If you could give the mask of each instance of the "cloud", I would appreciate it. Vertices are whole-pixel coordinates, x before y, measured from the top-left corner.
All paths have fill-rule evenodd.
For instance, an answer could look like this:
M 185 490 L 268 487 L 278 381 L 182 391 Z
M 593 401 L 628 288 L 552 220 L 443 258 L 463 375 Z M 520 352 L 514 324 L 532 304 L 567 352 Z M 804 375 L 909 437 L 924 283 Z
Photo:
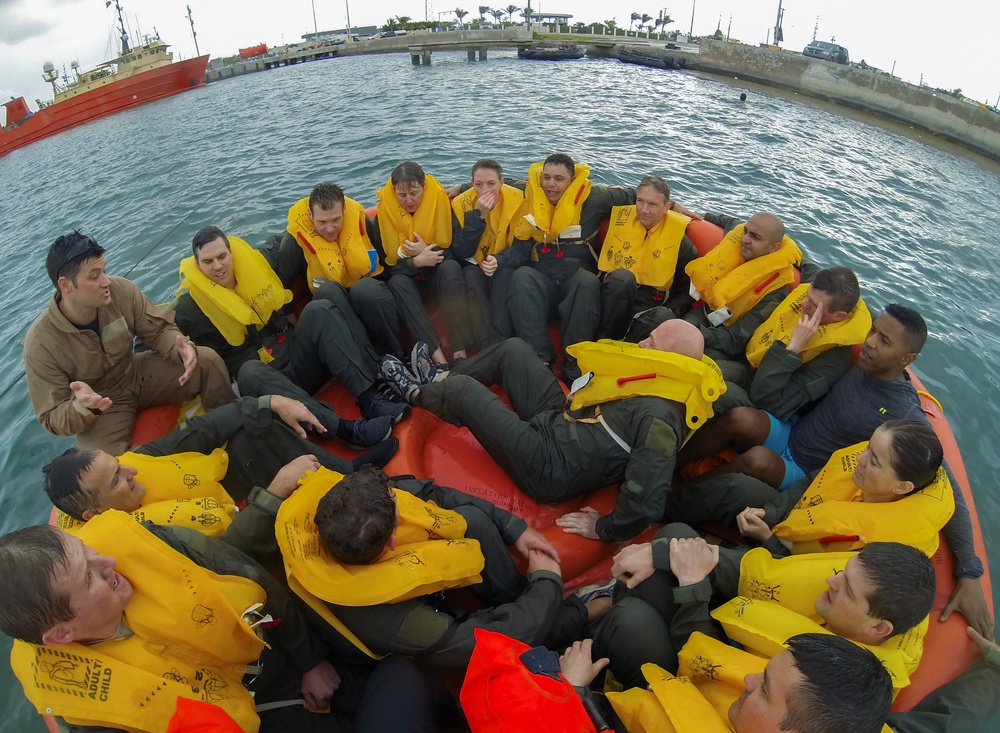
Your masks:
M 30 17 L 22 17 L 15 11 L 13 12 L 5 12 L 5 21 L 0 28 L 0 44 L 14 46 L 24 41 L 43 35 L 52 29 L 52 24 L 41 19 Z M 12 4 L 6 0 L 0 0 L 0 4 Z

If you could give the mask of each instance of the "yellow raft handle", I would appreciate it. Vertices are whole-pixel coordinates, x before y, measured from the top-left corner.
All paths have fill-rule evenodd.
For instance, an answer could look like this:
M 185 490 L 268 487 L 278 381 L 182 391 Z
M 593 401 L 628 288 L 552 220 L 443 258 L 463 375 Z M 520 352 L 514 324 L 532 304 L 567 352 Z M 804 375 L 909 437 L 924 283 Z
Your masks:
M 942 406 L 938 399 L 925 390 L 921 389 L 917 390 L 917 394 L 925 396 L 929 399 L 936 405 L 943 415 L 944 411 Z

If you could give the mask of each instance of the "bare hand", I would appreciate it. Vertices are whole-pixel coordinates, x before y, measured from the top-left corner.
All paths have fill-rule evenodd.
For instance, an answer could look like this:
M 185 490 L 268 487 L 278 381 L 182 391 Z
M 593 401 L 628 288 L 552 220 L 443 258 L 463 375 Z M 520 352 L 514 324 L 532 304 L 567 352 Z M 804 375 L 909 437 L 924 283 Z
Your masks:
M 672 202 L 672 210 L 684 216 L 686 216 L 694 220 L 704 220 L 704 215 L 686 208 L 677 202 Z
M 961 613 L 971 627 L 984 638 L 993 641 L 994 637 L 993 621 L 990 616 L 979 578 L 955 578 L 955 588 L 947 604 L 941 614 L 939 620 L 943 622 L 955 611 Z
M 588 539 L 595 540 L 600 539 L 596 532 L 596 523 L 601 517 L 598 511 L 588 506 L 584 506 L 581 510 L 568 513 L 557 519 L 555 523 L 559 526 L 563 528 L 564 533 L 571 533 L 580 535 Z
M 770 538 L 772 534 L 770 529 L 763 519 L 764 511 L 762 508 L 755 508 L 747 507 L 744 511 L 739 514 L 736 519 L 738 529 L 741 535 L 747 538 L 755 540 L 759 542 L 763 542 Z
M 670 542 L 670 567 L 680 586 L 694 585 L 704 580 L 717 565 L 719 558 L 719 546 L 709 544 L 701 537 L 696 538 L 673 538 Z
M 481 261 L 480 266 L 481 271 L 488 277 L 492 277 L 498 268 L 498 262 L 495 256 L 489 255 Z
M 546 570 L 552 572 L 561 577 L 561 568 L 558 562 L 554 560 L 549 554 L 532 548 L 528 553 L 528 564 L 527 569 L 529 574 L 538 570 Z
M 315 429 L 320 434 L 328 432 L 318 418 L 313 415 L 304 404 L 296 400 L 280 395 L 271 395 L 270 402 L 270 410 L 291 427 L 294 432 L 302 438 L 307 438 L 306 430 L 299 423 L 306 423 Z
M 823 303 L 819 303 L 816 308 L 812 317 L 804 315 L 800 318 L 792 333 L 788 343 L 786 347 L 788 351 L 795 353 L 801 353 L 816 334 L 819 328 L 824 309 Z
M 178 380 L 178 384 L 182 386 L 188 382 L 197 365 L 197 352 L 193 345 L 182 335 L 176 336 L 176 347 L 184 368 L 184 371 Z
M 549 556 L 558 564 L 561 560 L 557 551 L 545 537 L 537 531 L 529 527 L 522 534 L 514 543 L 514 547 L 527 559 L 531 550 L 535 550 Z
M 435 247 L 428 247 L 412 258 L 416 267 L 432 267 L 441 263 L 444 258 L 444 251 Z
M 627 546 L 614 556 L 612 574 L 614 578 L 625 584 L 627 588 L 631 589 L 652 575 L 654 571 L 652 547 L 652 543 L 644 543 Z
M 414 233 L 414 240 L 404 240 L 402 247 L 407 256 L 414 257 L 424 251 L 428 246 L 419 233 Z
M 576 642 L 559 657 L 560 670 L 564 678 L 572 685 L 576 687 L 586 687 L 596 678 L 599 673 L 609 662 L 609 658 L 602 658 L 596 661 L 592 661 L 592 638 Z
M 299 486 L 302 479 L 307 471 L 315 471 L 321 466 L 315 455 L 307 454 L 296 458 L 281 468 L 269 485 L 266 490 L 283 500 L 288 498 Z
M 478 197 L 475 207 L 484 216 L 490 212 L 496 205 L 499 199 L 498 191 L 489 191 Z
M 967 629 L 967 633 L 976 646 L 979 653 L 984 655 L 991 650 L 1000 651 L 1000 647 L 995 642 L 983 637 L 980 633 L 976 631 L 973 627 L 969 626 Z
M 311 710 L 318 711 L 327 709 L 334 694 L 338 689 L 341 683 L 341 678 L 331 663 L 327 660 L 323 660 L 308 672 L 303 673 L 301 680 L 301 691 L 308 706 Z
M 84 382 L 80 381 L 75 381 L 68 384 L 74 395 L 74 398 L 84 406 L 92 411 L 104 412 L 111 408 L 114 402 L 109 398 L 103 397 L 92 390 L 90 386 Z

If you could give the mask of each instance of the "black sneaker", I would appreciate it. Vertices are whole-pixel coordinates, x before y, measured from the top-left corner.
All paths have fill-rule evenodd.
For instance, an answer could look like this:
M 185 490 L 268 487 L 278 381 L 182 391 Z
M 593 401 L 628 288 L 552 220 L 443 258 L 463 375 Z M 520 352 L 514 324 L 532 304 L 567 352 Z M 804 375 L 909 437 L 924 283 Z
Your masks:
M 397 438 L 393 437 L 381 442 L 369 451 L 351 461 L 353 471 L 357 471 L 367 465 L 373 465 L 379 468 L 384 468 L 398 450 L 399 442 Z
M 374 385 L 358 396 L 358 403 L 362 418 L 369 420 L 388 416 L 396 423 L 400 422 L 410 411 L 410 406 L 402 402 L 390 400 L 383 396 Z M 379 384 L 385 384 L 380 380 Z
M 379 360 L 379 371 L 385 381 L 402 400 L 409 402 L 412 395 L 421 385 L 417 378 L 407 370 L 404 364 L 394 356 L 386 355 Z
M 429 346 L 426 342 L 418 341 L 415 345 L 411 353 L 411 364 L 412 372 L 416 377 L 420 384 L 427 384 L 433 382 L 437 375 L 449 369 L 448 365 L 437 364 L 432 360 Z
M 370 419 L 361 419 L 353 421 L 343 421 L 341 431 L 344 440 L 353 448 L 358 449 L 369 448 L 377 445 L 390 437 L 395 420 L 390 414 Z

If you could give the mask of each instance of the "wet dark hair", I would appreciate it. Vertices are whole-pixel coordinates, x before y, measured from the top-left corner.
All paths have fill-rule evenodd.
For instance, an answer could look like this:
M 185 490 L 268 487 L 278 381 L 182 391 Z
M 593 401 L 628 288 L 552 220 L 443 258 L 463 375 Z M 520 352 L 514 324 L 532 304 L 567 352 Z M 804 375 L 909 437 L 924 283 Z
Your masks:
M 896 542 L 875 542 L 867 545 L 861 549 L 857 557 L 867 577 L 875 585 L 875 590 L 868 596 L 869 616 L 890 622 L 893 627 L 893 635 L 903 633 L 916 626 L 930 613 L 936 595 L 936 572 L 929 558 L 921 551 L 913 547 Z
M 884 312 L 900 323 L 903 327 L 909 350 L 915 354 L 919 354 L 926 341 L 928 332 L 925 320 L 916 310 L 893 302 L 885 307 Z
M 912 482 L 915 490 L 920 490 L 931 484 L 935 479 L 944 459 L 943 448 L 937 435 L 928 422 L 916 420 L 897 419 L 887 421 L 880 426 L 888 435 L 889 439 L 891 467 L 899 480 Z
M 787 712 L 780 725 L 781 730 L 802 733 L 879 733 L 886 719 L 892 702 L 892 680 L 881 661 L 870 651 L 850 641 L 834 635 L 811 633 L 793 636 L 786 642 L 804 682 L 790 693 L 786 702 Z
M 223 240 L 227 249 L 231 250 L 231 246 L 229 240 L 221 229 L 215 226 L 206 226 L 199 230 L 194 237 L 192 241 L 192 250 L 196 258 L 199 252 L 203 247 L 219 238 Z
M 49 248 L 46 259 L 46 270 L 53 284 L 58 288 L 58 278 L 65 276 L 75 284 L 77 276 L 84 263 L 91 259 L 103 256 L 106 252 L 93 238 L 75 230 L 70 233 L 57 238 Z
M 426 185 L 426 178 L 425 173 L 421 166 L 414 162 L 410 161 L 405 161 L 394 168 L 390 176 L 391 184 L 394 187 L 415 183 L 422 187 Z
M 317 507 L 315 520 L 322 543 L 332 557 L 344 564 L 358 565 L 368 563 L 380 556 L 396 526 L 396 504 L 386 474 L 374 467 L 368 466 L 345 477 L 331 488 L 321 499 Z
M 0 566 L 5 570 L 0 575 L 0 596 L 5 600 L 0 605 L 0 631 L 13 638 L 34 644 L 42 644 L 42 636 L 57 624 L 73 619 L 68 596 L 55 587 L 54 576 L 66 563 L 66 554 L 61 532 L 53 527 L 42 525 L 19 530 L 0 538 Z
M 575 174 L 575 163 L 569 155 L 561 153 L 557 153 L 548 156 L 543 163 L 543 167 L 546 165 L 560 165 L 566 168 L 572 178 Z
M 483 158 L 476 161 L 472 168 L 472 176 L 474 177 L 476 172 L 481 169 L 488 169 L 494 171 L 501 180 L 503 179 L 503 170 L 498 161 L 488 158 Z
M 847 267 L 838 266 L 821 270 L 810 284 L 818 290 L 831 297 L 831 310 L 836 311 L 843 311 L 849 313 L 854 310 L 860 298 L 860 287 L 856 274 Z
M 44 489 L 49 498 L 58 509 L 77 520 L 84 521 L 83 512 L 98 509 L 96 492 L 83 486 L 82 477 L 93 464 L 98 454 L 97 450 L 73 447 L 54 459 L 42 469 L 44 480 Z
M 647 175 L 642 178 L 636 188 L 637 192 L 639 188 L 652 188 L 664 196 L 665 202 L 669 203 L 671 199 L 671 193 L 669 185 L 662 177 L 651 175 Z
M 342 205 L 345 203 L 345 197 L 342 188 L 335 184 L 330 182 L 323 182 L 316 185 L 312 190 L 309 197 L 308 204 L 311 213 L 316 207 L 326 210 L 332 209 L 338 203 Z

